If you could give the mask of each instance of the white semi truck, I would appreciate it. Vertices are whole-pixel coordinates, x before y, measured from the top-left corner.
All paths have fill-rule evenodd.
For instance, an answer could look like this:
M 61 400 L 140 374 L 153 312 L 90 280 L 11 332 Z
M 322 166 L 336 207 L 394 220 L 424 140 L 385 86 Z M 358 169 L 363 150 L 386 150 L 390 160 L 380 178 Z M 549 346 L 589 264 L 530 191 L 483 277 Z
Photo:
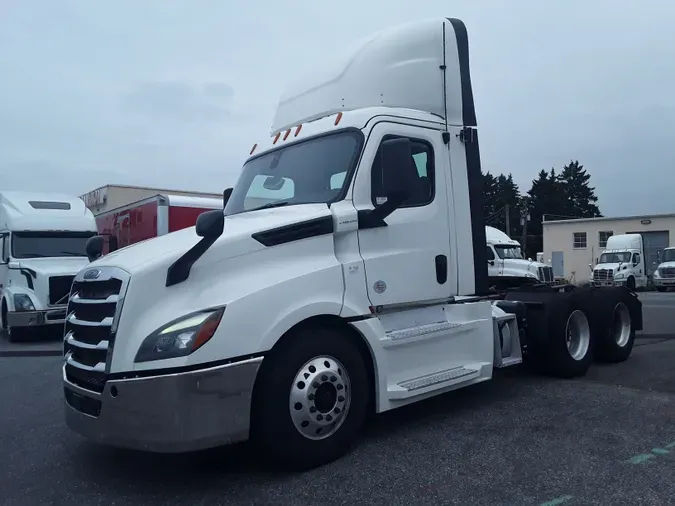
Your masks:
M 664 292 L 671 288 L 675 287 L 675 247 L 669 247 L 662 250 L 659 256 L 659 263 L 653 273 L 652 282 L 659 292 Z
M 643 239 L 640 234 L 621 234 L 609 237 L 605 249 L 600 256 L 597 264 L 593 267 L 592 276 L 592 281 L 596 286 L 611 285 L 624 285 L 631 290 L 646 287 L 648 283 L 648 277 L 645 262 Z
M 0 197 L 0 321 L 10 340 L 15 341 L 25 338 L 29 331 L 46 326 L 64 325 L 67 306 L 73 277 L 88 263 L 85 247 L 88 239 L 97 234 L 96 222 L 92 213 L 79 198 L 59 194 L 2 191 Z
M 493 369 L 520 364 L 524 359 L 547 374 L 570 378 L 585 374 L 594 358 L 615 363 L 629 358 L 636 330 L 642 329 L 642 307 L 636 295 L 623 287 L 580 288 L 536 286 L 489 294 L 480 161 L 465 25 L 459 20 L 441 18 L 407 24 L 373 35 L 345 57 L 329 63 L 295 85 L 280 99 L 271 136 L 255 144 L 234 188 L 224 191 L 225 208 L 201 214 L 196 226 L 112 252 L 81 270 L 73 284 L 65 331 L 63 376 L 66 422 L 74 431 L 101 443 L 158 452 L 185 452 L 250 439 L 269 458 L 300 469 L 320 465 L 341 456 L 358 436 L 370 412 L 382 412 L 493 378 Z
M 531 284 L 542 283 L 551 284 L 555 282 L 551 266 L 525 258 L 520 243 L 512 239 L 505 233 L 493 227 L 485 226 L 489 284 L 500 289 L 521 286 L 526 283 Z

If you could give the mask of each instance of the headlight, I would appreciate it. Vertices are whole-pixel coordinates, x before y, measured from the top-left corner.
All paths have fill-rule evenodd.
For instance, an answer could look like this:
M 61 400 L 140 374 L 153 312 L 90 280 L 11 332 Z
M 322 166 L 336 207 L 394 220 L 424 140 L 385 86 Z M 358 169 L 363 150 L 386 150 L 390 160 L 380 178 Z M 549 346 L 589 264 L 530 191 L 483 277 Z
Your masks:
M 221 320 L 225 307 L 202 311 L 179 318 L 160 328 L 145 338 L 136 355 L 134 362 L 144 362 L 186 356 L 194 352 L 208 341 L 214 334 Z
M 653 275 L 653 277 L 657 277 L 656 278 L 660 277 L 658 269 L 655 269 Z
M 30 298 L 27 294 L 14 294 L 14 305 L 16 311 L 34 311 L 35 307 Z
M 623 273 L 618 273 L 613 277 L 616 279 L 623 279 L 625 276 L 625 274 Z

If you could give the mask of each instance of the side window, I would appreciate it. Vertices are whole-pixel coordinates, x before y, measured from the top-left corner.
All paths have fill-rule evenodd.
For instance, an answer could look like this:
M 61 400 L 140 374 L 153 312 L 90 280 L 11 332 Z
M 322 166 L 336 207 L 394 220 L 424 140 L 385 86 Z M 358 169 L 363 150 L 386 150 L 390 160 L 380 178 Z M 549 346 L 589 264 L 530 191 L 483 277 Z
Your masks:
M 641 259 L 640 256 L 640 254 L 636 253 L 633 256 L 633 263 L 635 263 L 639 264 Z
M 295 185 L 293 180 L 285 177 L 277 177 L 259 174 L 254 177 L 245 197 L 245 201 L 244 206 L 247 210 L 259 207 L 268 203 L 281 200 L 292 199 L 295 195 Z
M 435 192 L 435 171 L 433 147 L 427 141 L 411 138 L 412 146 L 412 156 L 417 169 L 418 177 L 415 183 L 415 187 L 411 196 L 400 208 L 413 207 L 419 207 L 427 205 L 433 201 Z M 383 190 L 382 179 L 383 171 L 387 168 L 382 166 L 381 147 L 377 153 L 371 171 L 371 181 L 372 201 L 373 205 L 380 205 L 387 200 Z M 382 141 L 396 138 L 400 138 L 400 136 L 389 135 L 384 137 Z
M 4 234 L 0 236 L 0 263 L 3 264 L 8 262 L 9 252 L 9 242 L 7 239 L 8 235 Z
M 493 251 L 491 247 L 487 247 L 487 257 L 488 261 L 491 261 L 495 259 L 495 256 Z

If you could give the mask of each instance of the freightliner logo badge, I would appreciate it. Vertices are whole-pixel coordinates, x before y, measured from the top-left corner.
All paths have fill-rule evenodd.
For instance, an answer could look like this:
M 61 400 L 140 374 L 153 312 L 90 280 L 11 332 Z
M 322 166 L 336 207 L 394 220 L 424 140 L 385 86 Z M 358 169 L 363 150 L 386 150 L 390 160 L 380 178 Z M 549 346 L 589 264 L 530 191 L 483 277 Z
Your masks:
M 99 269 L 91 269 L 87 271 L 84 274 L 83 278 L 86 280 L 92 280 L 96 279 L 100 276 L 101 272 Z

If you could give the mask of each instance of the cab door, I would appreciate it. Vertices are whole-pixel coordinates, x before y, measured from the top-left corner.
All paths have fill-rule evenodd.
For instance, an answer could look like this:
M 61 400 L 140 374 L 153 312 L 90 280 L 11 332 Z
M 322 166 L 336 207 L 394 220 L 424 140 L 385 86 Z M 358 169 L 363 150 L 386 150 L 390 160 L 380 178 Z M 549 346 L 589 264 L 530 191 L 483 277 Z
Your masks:
M 358 211 L 371 209 L 387 200 L 382 188 L 382 173 L 388 169 L 382 166 L 381 145 L 384 140 L 404 137 L 410 139 L 413 149 L 413 157 L 419 177 L 409 199 L 385 219 L 387 226 L 371 228 L 359 228 L 358 233 L 359 249 L 364 262 L 367 285 L 367 293 L 372 306 L 402 305 L 447 298 L 456 293 L 457 280 L 452 267 L 453 263 L 449 224 L 446 177 L 448 161 L 448 147 L 442 142 L 441 131 L 393 123 L 381 122 L 371 130 L 361 161 L 354 186 L 353 203 Z

